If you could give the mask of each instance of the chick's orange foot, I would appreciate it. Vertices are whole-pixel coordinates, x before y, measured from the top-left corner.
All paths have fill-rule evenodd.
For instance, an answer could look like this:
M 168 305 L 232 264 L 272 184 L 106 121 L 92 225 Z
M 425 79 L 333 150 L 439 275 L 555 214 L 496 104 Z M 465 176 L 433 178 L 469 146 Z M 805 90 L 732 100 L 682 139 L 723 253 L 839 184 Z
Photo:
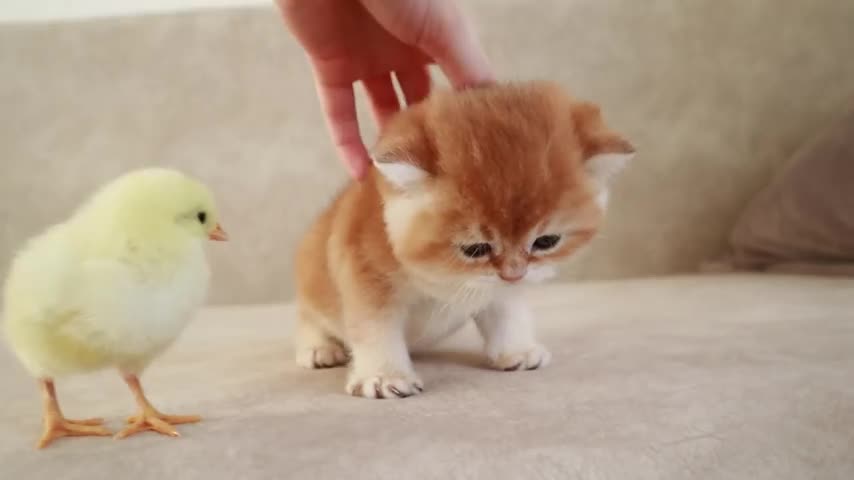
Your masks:
M 36 446 L 39 449 L 43 449 L 59 438 L 77 436 L 108 436 L 112 433 L 102 426 L 103 420 L 99 418 L 80 420 L 66 419 L 63 415 L 57 399 L 55 386 L 52 378 L 44 378 L 39 381 L 41 386 L 43 399 L 43 419 L 44 427 L 42 436 Z
M 109 436 L 113 434 L 102 426 L 103 420 L 99 419 L 74 420 L 64 418 L 60 415 L 52 412 L 45 415 L 44 422 L 44 431 L 36 447 L 42 449 L 51 444 L 54 440 L 65 437 L 86 436 Z
M 161 413 L 151 407 L 150 409 L 145 409 L 138 414 L 130 417 L 127 420 L 128 426 L 115 435 L 115 439 L 122 439 L 141 432 L 152 431 L 165 435 L 175 437 L 181 436 L 173 426 L 177 425 L 191 423 L 196 423 L 201 421 L 201 417 L 196 415 L 169 415 Z
M 153 407 L 146 397 L 137 375 L 133 374 L 125 374 L 124 378 L 130 389 L 140 409 L 140 413 L 127 419 L 128 426 L 115 435 L 115 439 L 122 439 L 141 432 L 152 431 L 168 436 L 179 437 L 180 435 L 174 427 L 174 425 L 199 422 L 202 417 L 194 415 L 171 415 L 163 414 Z

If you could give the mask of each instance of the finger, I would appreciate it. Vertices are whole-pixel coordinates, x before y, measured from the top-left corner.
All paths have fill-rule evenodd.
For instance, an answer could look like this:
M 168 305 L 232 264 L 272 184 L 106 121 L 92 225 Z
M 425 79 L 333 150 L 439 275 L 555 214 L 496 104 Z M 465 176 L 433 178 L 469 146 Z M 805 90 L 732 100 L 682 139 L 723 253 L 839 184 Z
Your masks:
M 382 26 L 400 40 L 421 50 L 437 63 L 455 88 L 491 83 L 495 80 L 492 70 L 473 30 L 453 1 L 416 2 L 390 2 L 386 0 L 361 0 L 363 5 Z M 404 9 L 401 5 L 405 3 L 415 3 L 419 8 Z
M 389 118 L 399 111 L 400 107 L 400 103 L 394 87 L 391 74 L 386 73 L 363 80 L 364 85 L 371 103 L 373 114 L 378 125 L 383 126 Z
M 458 26 L 444 32 L 437 30 L 436 34 L 423 36 L 421 48 L 433 58 L 454 87 L 458 89 L 466 87 L 492 83 L 494 78 L 490 64 L 477 39 L 472 31 L 462 17 L 457 17 L 456 22 Z
M 396 72 L 395 75 L 403 93 L 407 105 L 412 105 L 421 101 L 429 95 L 431 84 L 431 79 L 426 64 L 417 68 Z
M 355 101 L 352 84 L 342 85 L 326 85 L 319 81 L 316 85 L 328 128 L 339 156 L 345 163 L 352 176 L 357 179 L 362 179 L 370 162 L 367 151 L 362 141 L 359 129 Z

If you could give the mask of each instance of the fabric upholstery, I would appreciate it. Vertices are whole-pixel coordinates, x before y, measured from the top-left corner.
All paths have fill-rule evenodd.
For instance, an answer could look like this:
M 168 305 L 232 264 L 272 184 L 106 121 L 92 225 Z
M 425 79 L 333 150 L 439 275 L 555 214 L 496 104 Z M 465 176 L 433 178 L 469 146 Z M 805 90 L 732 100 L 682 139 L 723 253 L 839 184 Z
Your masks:
M 839 273 L 854 275 L 854 109 L 839 122 L 799 150 L 789 164 L 750 204 L 732 231 L 730 243 L 733 250 L 730 261 L 735 268 L 812 273 Z
M 216 190 L 232 241 L 212 248 L 215 305 L 202 313 L 177 345 L 142 378 L 151 400 L 167 413 L 204 415 L 202 424 L 180 426 L 180 440 L 145 434 L 122 441 L 86 438 L 60 441 L 44 452 L 32 450 L 41 428 L 37 387 L 4 347 L 0 349 L 0 479 L 180 478 L 185 479 L 287 478 L 494 478 L 757 479 L 854 479 L 854 321 L 854 280 L 773 275 L 693 276 L 625 280 L 629 277 L 687 272 L 722 250 L 735 218 L 791 152 L 842 114 L 854 94 L 854 62 L 849 61 L 854 2 L 831 0 L 680 1 L 590 0 L 468 0 L 461 2 L 475 22 L 501 79 L 556 79 L 582 97 L 601 103 L 611 123 L 635 142 L 640 154 L 615 187 L 607 227 L 591 248 L 563 273 L 562 279 L 623 279 L 541 287 L 531 292 L 543 341 L 555 354 L 552 366 L 537 372 L 502 373 L 485 369 L 473 327 L 415 363 L 428 388 L 424 395 L 400 401 L 364 401 L 343 394 L 345 370 L 305 371 L 294 366 L 291 334 L 293 323 L 291 255 L 299 234 L 345 178 L 325 135 L 306 62 L 271 7 L 42 24 L 0 24 L 0 272 L 24 238 L 60 219 L 95 186 L 131 168 L 152 164 L 176 166 L 205 179 Z M 59 397 L 69 417 L 104 416 L 114 430 L 135 407 L 114 371 L 58 380 Z M 362 108 L 366 139 L 375 132 Z
M 541 339 L 554 353 L 553 364 L 541 371 L 508 373 L 485 370 L 475 329 L 471 327 L 415 363 L 427 389 L 422 395 L 398 401 L 357 399 L 344 394 L 345 369 L 306 371 L 294 365 L 291 337 L 294 308 L 284 305 L 212 308 L 199 316 L 179 343 L 142 378 L 154 403 L 167 413 L 201 413 L 204 423 L 180 426 L 181 439 L 146 433 L 119 442 L 106 438 L 62 439 L 43 452 L 32 449 L 40 431 L 40 402 L 36 386 L 5 350 L 0 350 L 0 476 L 7 479 L 178 478 L 188 480 L 292 478 L 441 479 L 599 478 L 640 480 L 731 479 L 854 479 L 854 317 L 854 279 L 743 275 L 630 280 L 544 287 L 531 292 Z M 132 398 L 114 371 L 57 381 L 58 392 L 67 415 L 77 417 L 105 416 L 114 430 L 133 409 Z
M 215 284 L 211 300 L 217 303 L 283 302 L 293 296 L 292 253 L 298 236 L 345 178 L 324 130 L 307 64 L 272 6 L 71 22 L 0 25 L 0 270 L 4 272 L 14 249 L 28 236 L 61 219 L 95 186 L 131 168 L 153 164 L 177 166 L 208 181 L 216 191 L 233 242 L 213 248 Z M 831 0 L 680 1 L 590 0 L 572 1 L 468 0 L 461 2 L 475 24 L 501 79 L 545 78 L 559 81 L 579 96 L 602 104 L 607 119 L 634 142 L 640 154 L 616 185 L 606 226 L 594 245 L 563 272 L 563 278 L 616 278 L 693 271 L 700 261 L 719 253 L 738 213 L 791 151 L 837 116 L 854 95 L 854 62 L 848 62 L 854 2 Z M 372 119 L 362 108 L 366 139 L 373 139 Z

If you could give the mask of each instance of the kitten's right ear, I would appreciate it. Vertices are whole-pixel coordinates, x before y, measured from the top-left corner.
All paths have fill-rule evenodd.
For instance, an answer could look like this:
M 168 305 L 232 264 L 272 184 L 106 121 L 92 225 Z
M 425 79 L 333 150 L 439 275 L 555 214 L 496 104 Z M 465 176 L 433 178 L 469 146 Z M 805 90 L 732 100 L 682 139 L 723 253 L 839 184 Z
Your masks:
M 372 155 L 373 164 L 386 180 L 398 188 L 404 190 L 408 189 L 422 182 L 429 175 L 426 171 L 415 165 L 414 160 L 409 154 L 402 150 L 380 153 L 376 153 Z
M 421 119 L 418 113 L 410 110 L 401 113 L 388 124 L 372 151 L 371 157 L 374 165 L 384 178 L 397 188 L 403 190 L 412 188 L 421 183 L 430 176 L 430 172 L 424 168 L 432 155 L 420 123 Z

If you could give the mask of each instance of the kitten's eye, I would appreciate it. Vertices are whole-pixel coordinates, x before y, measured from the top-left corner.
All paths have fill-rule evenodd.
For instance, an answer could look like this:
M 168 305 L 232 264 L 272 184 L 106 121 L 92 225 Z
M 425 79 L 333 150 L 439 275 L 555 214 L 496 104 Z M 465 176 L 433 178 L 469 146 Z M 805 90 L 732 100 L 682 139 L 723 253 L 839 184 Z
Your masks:
M 554 247 L 561 239 L 560 235 L 545 235 L 537 238 L 533 243 L 532 249 L 536 251 L 537 250 L 548 250 Z
M 478 243 L 474 244 L 461 246 L 461 250 L 464 255 L 470 258 L 478 258 L 482 257 L 491 253 L 492 249 L 491 245 L 487 243 Z
M 204 224 L 206 221 L 207 217 L 206 212 L 202 211 L 197 213 L 197 219 L 198 219 L 200 223 Z

